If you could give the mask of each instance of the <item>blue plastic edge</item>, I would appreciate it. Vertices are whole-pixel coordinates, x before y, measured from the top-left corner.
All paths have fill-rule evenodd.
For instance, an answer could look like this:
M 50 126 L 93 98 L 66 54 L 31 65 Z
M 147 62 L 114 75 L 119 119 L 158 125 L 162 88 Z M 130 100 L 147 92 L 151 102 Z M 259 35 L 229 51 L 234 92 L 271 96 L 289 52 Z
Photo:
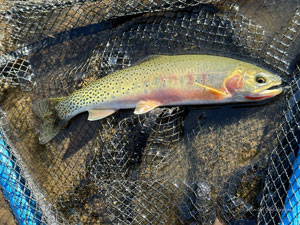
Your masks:
M 298 153 L 297 157 L 294 161 L 292 167 L 293 172 L 292 173 L 289 180 L 290 183 L 288 191 L 286 197 L 284 207 L 281 214 L 281 221 L 280 225 L 299 225 L 300 223 L 300 154 Z
M 33 200 L 31 191 L 26 187 L 26 180 L 21 174 L 21 167 L 17 164 L 17 160 L 10 150 L 10 148 L 5 141 L 0 129 L 0 186 L 3 193 L 15 217 L 19 224 L 23 225 L 39 225 L 46 224 L 42 220 L 42 214 L 40 210 L 37 206 L 36 200 Z

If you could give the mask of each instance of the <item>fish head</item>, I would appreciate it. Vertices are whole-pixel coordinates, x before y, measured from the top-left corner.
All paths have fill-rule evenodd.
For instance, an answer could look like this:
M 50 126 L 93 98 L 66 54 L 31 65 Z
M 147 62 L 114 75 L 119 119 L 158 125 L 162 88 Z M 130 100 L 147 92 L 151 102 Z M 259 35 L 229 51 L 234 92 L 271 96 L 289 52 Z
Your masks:
M 238 101 L 257 101 L 266 99 L 271 98 L 278 95 L 282 92 L 282 88 L 278 86 L 282 84 L 282 80 L 279 75 L 274 74 L 255 66 L 251 65 L 248 67 L 238 67 L 228 76 L 224 82 L 224 86 L 227 92 L 234 98 Z

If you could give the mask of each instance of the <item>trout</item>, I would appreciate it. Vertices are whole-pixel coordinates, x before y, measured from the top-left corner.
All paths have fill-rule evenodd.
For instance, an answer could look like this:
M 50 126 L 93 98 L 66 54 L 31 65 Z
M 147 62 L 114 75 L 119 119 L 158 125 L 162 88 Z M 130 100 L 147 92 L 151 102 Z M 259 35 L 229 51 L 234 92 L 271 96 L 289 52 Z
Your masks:
M 135 108 L 134 114 L 142 114 L 148 112 L 157 107 L 162 106 L 194 105 L 260 101 L 277 95 L 282 92 L 282 88 L 274 88 L 282 83 L 281 78 L 259 67 L 246 62 L 230 58 L 210 55 L 176 55 L 172 56 L 160 55 L 144 61 L 134 66 L 115 72 L 95 81 L 65 97 L 47 99 L 42 101 L 37 104 L 36 110 L 38 114 L 44 121 L 40 131 L 40 143 L 45 144 L 55 137 L 60 130 L 67 125 L 68 121 L 78 114 L 87 111 L 89 112 L 88 120 L 92 121 L 101 119 L 106 117 L 121 109 L 126 109 Z

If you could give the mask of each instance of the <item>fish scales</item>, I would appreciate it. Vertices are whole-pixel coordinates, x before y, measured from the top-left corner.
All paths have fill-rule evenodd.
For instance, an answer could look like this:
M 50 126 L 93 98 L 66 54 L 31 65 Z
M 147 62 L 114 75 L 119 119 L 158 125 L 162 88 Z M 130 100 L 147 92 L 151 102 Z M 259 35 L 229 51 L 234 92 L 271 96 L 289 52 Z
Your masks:
M 282 92 L 281 88 L 269 90 L 269 88 L 282 84 L 280 77 L 254 65 L 238 60 L 224 57 L 207 55 L 178 55 L 174 56 L 157 56 L 131 67 L 112 73 L 65 97 L 54 99 L 49 99 L 48 104 L 51 106 L 39 105 L 44 108 L 42 111 L 49 108 L 59 122 L 55 122 L 62 128 L 68 121 L 76 115 L 85 111 L 89 111 L 89 120 L 95 120 L 103 118 L 111 114 L 120 109 L 135 108 L 134 113 L 138 114 L 145 113 L 156 107 L 161 106 L 196 104 L 212 104 L 231 102 L 244 102 L 260 100 L 272 97 Z M 45 143 L 50 140 L 55 136 L 59 129 L 55 128 L 50 136 L 41 132 L 40 142 Z M 45 126 L 50 124 L 45 122 Z
M 215 60 L 213 56 L 209 57 L 197 56 L 192 55 L 188 57 L 181 56 L 161 56 L 142 63 L 137 66 L 131 67 L 111 74 L 91 84 L 87 88 L 77 91 L 64 100 L 57 106 L 58 112 L 66 112 L 59 114 L 60 118 L 65 119 L 72 114 L 72 112 L 76 113 L 89 106 L 96 105 L 100 108 L 112 107 L 117 109 L 122 108 L 131 108 L 136 105 L 136 101 L 127 101 L 128 96 L 135 97 L 144 96 L 144 98 L 151 98 L 151 93 L 155 95 L 155 93 L 163 89 L 167 89 L 171 90 L 182 89 L 179 93 L 183 95 L 186 90 L 190 91 L 194 90 L 199 92 L 199 87 L 193 84 L 194 80 L 210 86 L 221 87 L 224 76 L 236 66 L 235 60 L 229 59 L 223 59 L 224 61 L 222 65 L 219 60 Z M 209 97 L 215 97 L 210 94 L 205 96 L 209 103 Z M 190 102 L 188 101 L 182 101 L 182 104 Z M 202 91 L 206 91 L 203 87 Z

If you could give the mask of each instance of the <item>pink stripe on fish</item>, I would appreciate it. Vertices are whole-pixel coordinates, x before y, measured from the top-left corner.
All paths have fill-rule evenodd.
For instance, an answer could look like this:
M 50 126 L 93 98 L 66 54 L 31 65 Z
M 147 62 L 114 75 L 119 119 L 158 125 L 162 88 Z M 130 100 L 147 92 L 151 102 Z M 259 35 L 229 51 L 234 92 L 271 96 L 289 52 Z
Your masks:
M 174 74 L 171 74 L 169 75 L 162 76 L 158 79 L 160 79 L 160 83 L 163 83 L 164 81 L 167 82 L 178 81 L 178 76 Z
M 187 80 L 187 85 L 194 85 L 194 80 L 195 78 L 193 74 L 190 73 L 186 75 L 186 77 L 188 81 Z
M 201 83 L 204 84 L 205 84 L 208 77 L 208 74 L 203 74 L 202 77 Z
M 164 78 L 168 80 L 169 81 L 177 81 L 178 80 L 178 76 L 174 74 L 171 74 L 164 77 Z
M 152 91 L 148 94 L 143 94 L 138 96 L 134 96 L 128 97 L 118 101 L 121 103 L 136 104 L 140 101 L 154 100 L 159 102 L 163 105 L 169 105 L 173 103 L 197 101 L 201 102 L 202 101 L 217 101 L 221 100 L 220 98 L 208 91 L 198 90 L 184 90 L 172 89 L 169 89 L 165 90 L 158 90 Z

